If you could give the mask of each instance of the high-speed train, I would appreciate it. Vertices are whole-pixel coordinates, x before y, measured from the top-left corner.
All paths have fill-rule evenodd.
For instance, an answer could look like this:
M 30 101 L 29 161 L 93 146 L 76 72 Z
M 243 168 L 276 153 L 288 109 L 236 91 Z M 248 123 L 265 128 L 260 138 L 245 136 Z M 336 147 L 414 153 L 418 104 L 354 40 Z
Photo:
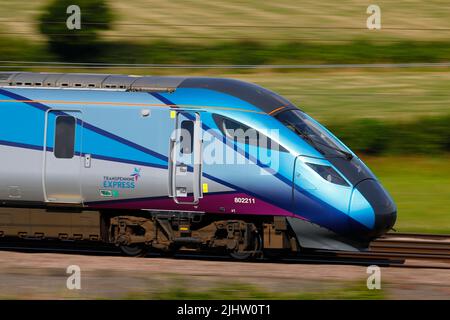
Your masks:
M 181 248 L 196 250 L 220 250 L 240 259 L 260 256 L 266 252 L 299 252 L 313 250 L 366 250 L 370 241 L 392 229 L 398 212 L 393 200 L 374 175 L 358 157 L 326 128 L 281 96 L 257 85 L 231 79 L 196 77 L 131 76 L 124 75 L 0 72 L 0 237 L 18 237 L 30 239 L 92 240 L 116 244 L 127 255 L 142 256 L 150 249 L 171 253 Z

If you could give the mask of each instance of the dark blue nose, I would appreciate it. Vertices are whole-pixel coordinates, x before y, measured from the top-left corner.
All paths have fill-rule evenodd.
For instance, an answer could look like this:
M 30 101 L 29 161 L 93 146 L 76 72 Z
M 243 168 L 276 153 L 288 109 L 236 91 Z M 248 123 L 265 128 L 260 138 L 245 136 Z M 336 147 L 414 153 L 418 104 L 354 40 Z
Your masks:
M 381 185 L 379 182 L 373 179 L 368 179 L 362 181 L 356 185 L 356 189 L 360 192 L 369 203 L 374 211 L 375 215 L 375 223 L 373 229 L 369 233 L 365 235 L 368 238 L 376 238 L 388 232 L 395 224 L 397 216 L 397 208 L 392 198 Z

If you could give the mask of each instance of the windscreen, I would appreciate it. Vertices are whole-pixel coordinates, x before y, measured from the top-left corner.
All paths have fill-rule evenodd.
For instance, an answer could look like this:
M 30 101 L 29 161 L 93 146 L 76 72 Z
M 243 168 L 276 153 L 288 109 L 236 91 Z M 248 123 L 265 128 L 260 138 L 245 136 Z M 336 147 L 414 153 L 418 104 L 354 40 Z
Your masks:
M 349 158 L 352 157 L 347 148 L 317 122 L 306 114 L 300 110 L 288 110 L 277 115 L 276 118 L 306 141 L 320 152 L 326 156 L 337 156 L 341 157 L 344 156 Z

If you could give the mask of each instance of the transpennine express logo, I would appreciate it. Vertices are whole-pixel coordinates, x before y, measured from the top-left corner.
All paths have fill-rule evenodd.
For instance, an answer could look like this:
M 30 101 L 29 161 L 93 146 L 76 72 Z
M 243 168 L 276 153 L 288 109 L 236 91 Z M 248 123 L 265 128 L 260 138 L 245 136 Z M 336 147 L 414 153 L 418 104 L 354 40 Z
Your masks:
M 138 179 L 139 178 L 141 177 L 140 171 L 141 173 L 141 168 L 137 168 L 135 167 L 133 172 L 130 176 L 134 177 L 134 178 L 137 183 Z
M 103 179 L 103 183 L 102 187 L 104 188 L 121 189 L 134 189 L 138 180 L 141 176 L 141 168 L 134 168 L 133 172 L 128 176 L 104 176 Z

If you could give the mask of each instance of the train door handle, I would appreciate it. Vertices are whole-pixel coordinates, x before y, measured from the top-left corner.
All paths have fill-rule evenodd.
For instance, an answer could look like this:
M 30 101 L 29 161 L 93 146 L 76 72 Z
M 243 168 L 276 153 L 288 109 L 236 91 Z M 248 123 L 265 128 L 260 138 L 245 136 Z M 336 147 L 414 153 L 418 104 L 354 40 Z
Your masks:
M 85 154 L 84 159 L 84 167 L 86 168 L 90 168 L 91 166 L 91 154 Z

